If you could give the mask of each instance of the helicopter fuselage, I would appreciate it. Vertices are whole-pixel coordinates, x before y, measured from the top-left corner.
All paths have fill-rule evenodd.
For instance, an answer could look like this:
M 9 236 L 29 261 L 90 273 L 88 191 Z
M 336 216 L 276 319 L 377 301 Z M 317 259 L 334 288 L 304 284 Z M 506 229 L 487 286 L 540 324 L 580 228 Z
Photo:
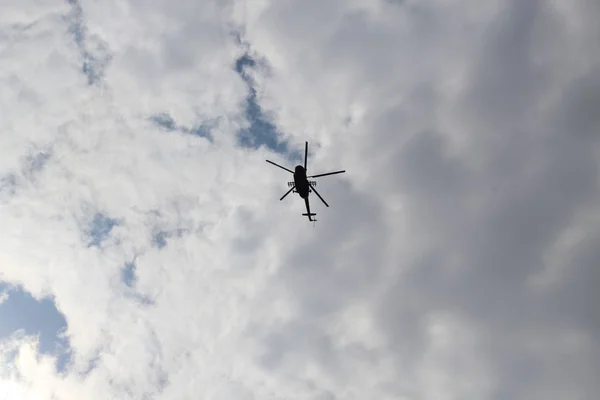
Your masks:
M 300 197 L 304 198 L 308 198 L 309 192 L 309 183 L 306 175 L 306 171 L 302 165 L 296 165 L 294 175 L 294 183 L 296 188 L 296 192 L 298 193 Z

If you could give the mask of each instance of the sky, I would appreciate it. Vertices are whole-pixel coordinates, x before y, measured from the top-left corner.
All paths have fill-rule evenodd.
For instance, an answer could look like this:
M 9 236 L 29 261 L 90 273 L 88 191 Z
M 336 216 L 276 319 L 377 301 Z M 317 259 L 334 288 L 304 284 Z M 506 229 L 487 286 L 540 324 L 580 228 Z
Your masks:
M 600 4 L 595 0 L 466 0 L 172 1 L 0 0 L 0 315 L 0 399 L 183 399 L 434 399 L 594 399 L 600 397 L 600 293 L 600 48 Z M 311 196 L 311 211 L 318 213 L 315 225 L 306 220 L 303 201 L 294 193 L 279 202 L 293 176 L 264 162 L 266 158 L 292 169 L 303 158 L 304 142 L 309 141 L 308 174 L 344 169 L 347 173 L 318 179 L 318 190 L 331 207 Z

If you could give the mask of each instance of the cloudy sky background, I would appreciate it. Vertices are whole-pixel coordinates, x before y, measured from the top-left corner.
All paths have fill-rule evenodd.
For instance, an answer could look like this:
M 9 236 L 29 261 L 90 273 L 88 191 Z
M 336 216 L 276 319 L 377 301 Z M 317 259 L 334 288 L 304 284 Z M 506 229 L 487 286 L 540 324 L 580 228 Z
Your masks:
M 600 395 L 600 294 L 600 136 L 600 3 L 594 0 L 475 0 L 163 1 L 0 1 L 0 399 L 499 399 L 594 399 Z M 305 219 L 303 202 L 295 195 L 278 202 L 292 176 L 264 162 L 267 158 L 293 168 L 303 151 L 304 141 L 309 141 L 309 174 L 346 168 L 346 174 L 319 179 L 319 191 L 332 207 L 311 201 L 319 220 L 315 228 Z

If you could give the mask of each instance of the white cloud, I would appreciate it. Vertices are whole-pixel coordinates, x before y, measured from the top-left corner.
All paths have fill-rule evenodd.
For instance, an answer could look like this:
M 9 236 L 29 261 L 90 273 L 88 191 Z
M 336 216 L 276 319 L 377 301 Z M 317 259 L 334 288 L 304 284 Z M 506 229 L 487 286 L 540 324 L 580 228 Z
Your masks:
M 34 2 L 4 6 L 0 37 L 2 96 L 0 184 L 0 263 L 3 280 L 20 285 L 37 297 L 51 293 L 67 319 L 75 363 L 60 377 L 39 353 L 33 338 L 16 337 L 1 352 L 20 351 L 9 364 L 19 375 L 3 374 L 0 390 L 13 391 L 12 398 L 140 398 L 153 393 L 157 399 L 202 398 L 432 399 L 439 398 L 580 398 L 600 390 L 597 383 L 600 322 L 595 316 L 598 251 L 598 120 L 596 116 L 599 30 L 589 19 L 596 3 L 582 0 L 565 5 L 545 2 L 337 1 L 310 2 L 82 2 L 53 7 Z M 290 177 L 265 163 L 265 158 L 286 162 L 264 150 L 240 149 L 234 139 L 243 118 L 247 86 L 232 67 L 245 50 L 234 41 L 237 28 L 253 56 L 266 64 L 253 72 L 259 101 L 297 148 L 310 141 L 309 169 L 314 173 L 345 167 L 347 174 L 319 179 L 319 189 L 332 208 L 311 200 L 320 220 L 315 230 L 300 216 L 304 206 L 297 196 L 278 202 Z M 161 130 L 149 118 L 165 111 L 186 128 L 213 119 L 215 143 L 196 136 Z M 100 247 L 87 247 L 89 226 L 97 212 L 120 222 Z M 90 86 L 82 69 L 87 58 L 105 62 L 99 84 Z M 120 280 L 122 267 L 135 263 L 135 287 L 129 290 Z M 160 250 L 152 242 L 158 231 L 176 232 Z M 32 161 L 41 151 L 50 155 L 40 167 Z

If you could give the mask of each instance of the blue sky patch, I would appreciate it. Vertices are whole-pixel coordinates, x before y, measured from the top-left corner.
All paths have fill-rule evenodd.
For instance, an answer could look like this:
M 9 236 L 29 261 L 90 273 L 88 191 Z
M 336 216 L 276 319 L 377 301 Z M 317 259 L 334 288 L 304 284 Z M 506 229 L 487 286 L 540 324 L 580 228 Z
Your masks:
M 98 64 L 94 58 L 88 53 L 83 52 L 84 60 L 82 68 L 83 73 L 85 74 L 88 80 L 88 85 L 93 85 L 101 81 L 102 76 L 99 72 Z
M 183 126 L 179 126 L 169 113 L 161 113 L 150 117 L 150 121 L 159 127 L 168 131 L 174 132 L 178 132 L 203 137 L 207 139 L 211 142 L 213 142 L 212 130 L 214 121 L 205 122 L 199 125 L 192 128 L 188 128 Z
M 121 275 L 123 283 L 127 286 L 131 288 L 135 285 L 136 277 L 135 272 L 136 266 L 134 262 L 129 262 L 131 263 L 126 263 L 122 270 L 121 271 Z
M 160 249 L 164 248 L 167 244 L 166 237 L 167 239 L 167 233 L 163 231 L 159 231 L 153 238 L 152 242 L 154 245 Z
M 91 223 L 89 228 L 88 233 L 92 240 L 88 243 L 88 247 L 96 246 L 99 247 L 102 243 L 102 242 L 108 238 L 113 228 L 119 224 L 118 220 L 110 218 L 101 213 L 96 213 Z
M 211 143 L 213 140 L 212 132 L 213 126 L 210 124 L 205 123 L 193 128 L 186 131 L 185 132 L 193 135 L 207 138 Z
M 56 307 L 53 299 L 45 298 L 39 301 L 19 287 L 14 287 L 0 281 L 0 292 L 8 292 L 8 298 L 0 304 L 0 338 L 8 338 L 18 330 L 22 330 L 28 335 L 39 335 L 39 351 L 44 354 L 58 356 L 56 368 L 60 372 L 65 369 L 70 359 L 71 349 L 68 339 L 59 336 L 62 332 L 66 330 L 67 324 L 65 317 Z
M 246 53 L 241 57 L 236 60 L 235 67 L 236 72 L 241 76 L 244 81 L 248 82 L 249 77 L 248 76 L 245 72 L 245 67 L 248 67 L 253 68 L 256 64 L 255 60 L 253 59 Z
M 86 77 L 89 85 L 94 85 L 101 82 L 104 75 L 104 71 L 108 64 L 111 58 L 104 44 L 95 37 L 88 38 L 84 21 L 84 15 L 82 7 L 78 0 L 66 0 L 71 7 L 71 11 L 67 17 L 68 30 L 79 50 L 83 59 L 82 70 Z
M 121 281 L 128 289 L 124 291 L 124 296 L 138 303 L 143 306 L 150 306 L 154 304 L 154 300 L 148 296 L 138 292 L 135 287 L 137 282 L 137 278 L 136 274 L 137 266 L 135 260 L 134 261 L 127 263 L 122 267 L 121 272 Z
M 16 183 L 16 177 L 13 173 L 8 175 L 0 178 L 0 194 L 3 193 L 13 194 L 15 189 Z
M 154 116 L 150 118 L 153 123 L 160 127 L 169 131 L 173 131 L 177 129 L 177 126 L 175 122 L 171 116 L 167 113 L 162 113 Z
M 246 71 L 247 69 L 256 67 L 257 62 L 250 56 L 246 53 L 235 61 L 235 70 L 247 85 L 249 93 L 246 102 L 245 114 L 250 126 L 241 130 L 238 135 L 239 144 L 243 147 L 257 149 L 262 146 L 265 146 L 273 151 L 283 154 L 289 153 L 287 141 L 280 141 L 280 135 L 276 127 L 262 109 L 258 101 L 255 86 L 253 81 Z
M 184 229 L 177 229 L 170 231 L 160 231 L 155 234 L 152 240 L 152 244 L 156 246 L 157 248 L 162 249 L 168 244 L 167 239 L 173 237 L 182 237 L 186 230 Z
M 28 173 L 32 173 L 42 170 L 45 165 L 51 156 L 50 152 L 42 151 L 32 156 L 27 160 L 26 165 L 25 171 Z

